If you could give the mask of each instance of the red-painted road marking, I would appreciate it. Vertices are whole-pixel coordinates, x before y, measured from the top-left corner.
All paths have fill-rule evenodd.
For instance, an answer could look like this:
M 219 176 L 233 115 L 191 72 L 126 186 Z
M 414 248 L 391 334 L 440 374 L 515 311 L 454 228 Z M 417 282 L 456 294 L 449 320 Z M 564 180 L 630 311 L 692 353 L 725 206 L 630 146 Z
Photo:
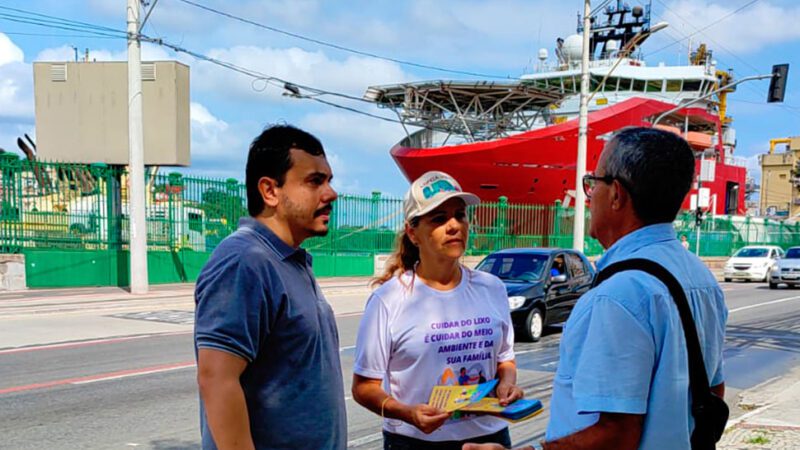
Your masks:
M 128 341 L 156 337 L 192 334 L 192 331 L 182 331 L 176 332 L 157 333 L 124 337 L 97 339 L 93 340 L 40 345 L 24 347 L 20 347 L 0 350 L 0 355 L 7 354 L 30 352 L 34 351 L 56 349 L 77 348 L 87 346 L 102 344 L 108 344 Z
M 166 372 L 195 367 L 195 361 L 185 362 L 119 371 L 89 376 L 64 379 L 0 389 L 0 395 L 4 394 L 28 391 L 41 389 L 70 384 L 76 385 L 109 380 Z

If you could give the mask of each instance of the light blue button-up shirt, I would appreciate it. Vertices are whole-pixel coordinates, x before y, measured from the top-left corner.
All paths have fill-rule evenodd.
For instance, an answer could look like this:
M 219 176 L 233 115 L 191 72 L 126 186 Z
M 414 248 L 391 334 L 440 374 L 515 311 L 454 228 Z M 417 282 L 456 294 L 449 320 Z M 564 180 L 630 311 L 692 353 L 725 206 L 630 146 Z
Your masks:
M 694 420 L 691 416 L 687 350 L 678 310 L 665 285 L 652 276 L 639 271 L 628 271 L 616 274 L 580 298 L 566 323 L 560 346 L 560 360 L 554 383 L 550 420 L 546 435 L 548 441 L 570 435 L 597 423 L 600 412 L 638 414 L 646 414 L 640 449 L 689 449 Z M 682 247 L 671 224 L 658 224 L 641 228 L 617 241 L 597 263 L 598 271 L 617 261 L 633 258 L 646 258 L 659 263 L 669 270 L 682 284 L 694 316 L 710 385 L 714 386 L 723 382 L 723 348 L 727 309 L 722 291 L 711 272 L 697 257 Z

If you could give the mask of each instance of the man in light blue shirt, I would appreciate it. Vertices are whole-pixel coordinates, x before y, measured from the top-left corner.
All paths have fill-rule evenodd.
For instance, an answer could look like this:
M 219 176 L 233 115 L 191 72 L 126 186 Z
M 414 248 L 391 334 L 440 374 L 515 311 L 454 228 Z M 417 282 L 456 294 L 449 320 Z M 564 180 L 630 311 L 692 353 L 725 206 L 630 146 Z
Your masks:
M 580 298 L 566 323 L 560 346 L 560 360 L 554 383 L 550 419 L 543 448 L 547 450 L 574 449 L 690 449 L 690 438 L 694 425 L 691 413 L 687 348 L 678 311 L 665 285 L 650 275 L 636 270 L 616 274 Z M 685 250 L 677 238 L 672 223 L 691 186 L 695 168 L 694 153 L 685 141 L 672 133 L 650 128 L 627 128 L 613 137 L 602 153 L 595 173 L 584 177 L 584 189 L 591 202 L 591 234 L 608 250 L 597 263 L 598 271 L 617 261 L 634 258 L 646 258 L 661 264 L 680 281 L 691 307 L 712 392 L 724 397 L 723 360 L 722 356 L 727 312 L 722 291 L 712 274 L 696 256 Z

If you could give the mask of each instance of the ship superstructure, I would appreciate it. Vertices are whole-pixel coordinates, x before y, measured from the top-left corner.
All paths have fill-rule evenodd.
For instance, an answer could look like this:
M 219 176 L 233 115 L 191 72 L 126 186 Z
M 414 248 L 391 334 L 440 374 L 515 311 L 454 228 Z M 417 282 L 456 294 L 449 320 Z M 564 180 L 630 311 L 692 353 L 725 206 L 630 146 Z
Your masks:
M 581 34 L 557 40 L 554 59 L 544 49 L 539 52 L 539 64 L 536 72 L 510 81 L 456 81 L 442 80 L 370 87 L 364 98 L 396 112 L 408 136 L 391 149 L 391 155 L 410 180 L 429 170 L 444 170 L 456 177 L 465 189 L 475 192 L 486 200 L 495 200 L 504 195 L 512 203 L 551 204 L 558 199 L 568 205 L 574 195 L 580 80 Z M 743 214 L 745 207 L 744 201 L 746 172 L 743 161 L 734 157 L 736 140 L 731 118 L 727 114 L 726 97 L 731 91 L 724 91 L 663 117 L 655 124 L 658 117 L 680 105 L 707 95 L 730 83 L 732 75 L 717 68 L 711 52 L 703 45 L 690 55 L 683 66 L 647 65 L 639 50 L 640 45 L 663 24 L 650 25 L 650 6 L 630 8 L 619 2 L 597 13 L 592 23 L 591 34 L 589 125 L 587 170 L 593 171 L 604 144 L 616 130 L 629 126 L 657 126 L 684 136 L 696 152 L 699 170 L 702 158 L 714 162 L 714 181 L 703 181 L 701 196 L 695 188 L 683 206 L 689 209 L 691 195 L 709 199 L 709 210 L 719 214 Z

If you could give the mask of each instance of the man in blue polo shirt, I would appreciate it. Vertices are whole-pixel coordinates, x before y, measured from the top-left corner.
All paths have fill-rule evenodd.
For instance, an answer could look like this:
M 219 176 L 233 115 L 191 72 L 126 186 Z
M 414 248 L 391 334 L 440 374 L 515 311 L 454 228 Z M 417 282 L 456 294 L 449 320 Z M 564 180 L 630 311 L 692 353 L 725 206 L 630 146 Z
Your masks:
M 311 270 L 311 256 L 299 247 L 306 238 L 327 234 L 332 202 L 338 197 L 330 185 L 332 174 L 321 143 L 310 134 L 290 126 L 274 126 L 267 129 L 251 143 L 245 176 L 250 217 L 241 219 L 238 230 L 218 246 L 198 278 L 195 296 L 196 303 L 195 342 L 201 403 L 202 449 L 346 449 L 346 422 L 338 337 L 333 311 L 323 296 Z
M 628 271 L 616 274 L 580 298 L 566 323 L 560 345 L 560 359 L 554 382 L 550 419 L 543 448 L 547 450 L 576 449 L 603 449 L 688 450 L 694 425 L 691 409 L 687 348 L 677 308 L 665 285 L 652 276 L 639 271 Z M 651 128 L 627 128 L 615 135 L 602 152 L 595 173 L 584 177 L 584 189 L 590 201 L 591 221 L 590 232 L 607 250 L 597 264 L 599 270 L 619 261 L 634 258 L 646 258 L 661 264 L 679 280 L 686 294 L 696 326 L 711 391 L 724 397 L 723 348 L 727 310 L 722 292 L 713 275 L 697 257 L 685 250 L 677 238 L 672 224 L 691 186 L 695 169 L 694 155 L 687 143 L 675 134 Z M 469 446 L 464 449 L 491 449 L 487 447 Z

